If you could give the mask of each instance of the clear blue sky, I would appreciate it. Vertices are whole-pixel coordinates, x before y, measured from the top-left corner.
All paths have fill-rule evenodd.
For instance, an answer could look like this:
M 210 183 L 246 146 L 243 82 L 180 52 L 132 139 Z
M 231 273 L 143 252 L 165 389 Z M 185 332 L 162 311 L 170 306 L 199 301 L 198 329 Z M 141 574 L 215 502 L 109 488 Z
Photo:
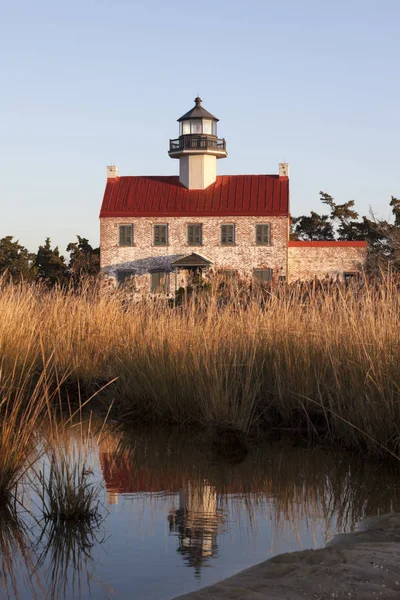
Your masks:
M 277 173 L 278 161 L 287 160 L 291 167 L 291 208 L 293 216 L 320 208 L 318 191 L 329 191 L 340 203 L 353 198 L 361 214 L 367 213 L 370 205 L 380 216 L 388 217 L 390 195 L 400 195 L 399 107 L 400 97 L 400 2 L 396 0 L 283 0 L 212 0 L 193 1 L 167 0 L 72 0 L 68 2 L 17 0 L 1 3 L 0 32 L 1 116 L 0 139 L 0 236 L 13 235 L 33 251 L 48 236 L 63 249 L 79 233 L 98 245 L 98 215 L 105 182 L 105 166 L 114 161 L 123 175 L 177 174 L 178 162 L 167 157 L 168 139 L 178 135 L 176 119 L 192 107 L 194 97 L 200 93 L 205 107 L 220 118 L 219 135 L 226 138 L 229 157 L 218 162 L 219 174 L 252 173 Z

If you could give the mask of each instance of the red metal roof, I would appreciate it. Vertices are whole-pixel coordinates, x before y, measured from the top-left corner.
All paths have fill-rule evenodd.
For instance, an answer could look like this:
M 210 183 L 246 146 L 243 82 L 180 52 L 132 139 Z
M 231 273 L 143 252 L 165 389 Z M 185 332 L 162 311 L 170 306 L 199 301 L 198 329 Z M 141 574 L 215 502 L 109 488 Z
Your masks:
M 309 241 L 297 240 L 295 241 L 289 241 L 288 243 L 289 247 L 367 247 L 367 241 Z
M 229 175 L 227 176 L 218 176 L 215 182 L 203 190 L 189 190 L 180 183 L 177 176 L 161 177 L 125 176 L 107 180 L 100 217 L 187 216 L 270 216 L 281 215 L 285 216 L 289 214 L 289 178 L 276 175 Z

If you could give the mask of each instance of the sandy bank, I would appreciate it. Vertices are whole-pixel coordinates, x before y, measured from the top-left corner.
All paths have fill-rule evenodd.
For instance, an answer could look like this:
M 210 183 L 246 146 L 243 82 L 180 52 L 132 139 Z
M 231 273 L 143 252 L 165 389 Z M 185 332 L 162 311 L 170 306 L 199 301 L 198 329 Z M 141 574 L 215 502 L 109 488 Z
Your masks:
M 330 600 L 335 599 L 370 600 L 374 599 L 389 600 L 400 600 L 400 513 L 394 513 L 365 520 L 354 533 L 338 535 L 323 549 L 302 551 L 282 554 L 243 571 L 215 585 L 178 597 L 187 600 L 264 600 Z

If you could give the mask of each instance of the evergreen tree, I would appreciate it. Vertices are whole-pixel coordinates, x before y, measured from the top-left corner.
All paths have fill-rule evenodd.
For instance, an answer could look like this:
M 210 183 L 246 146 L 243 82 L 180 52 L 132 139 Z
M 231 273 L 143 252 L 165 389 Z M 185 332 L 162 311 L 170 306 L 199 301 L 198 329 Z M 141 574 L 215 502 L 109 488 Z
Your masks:
M 39 246 L 35 262 L 38 273 L 38 277 L 50 285 L 58 284 L 62 286 L 68 282 L 68 277 L 67 266 L 64 257 L 60 255 L 58 247 L 53 248 L 52 250 L 50 238 L 46 238 L 44 246 Z
M 395 220 L 394 226 L 399 227 L 400 227 L 400 200 L 393 196 L 391 198 L 390 205 L 392 208 L 392 212 L 394 216 Z
M 355 200 L 351 200 L 343 204 L 336 204 L 333 197 L 327 193 L 320 191 L 320 200 L 331 208 L 330 218 L 333 225 L 337 227 L 338 240 L 346 240 L 350 241 L 358 238 L 358 227 L 357 229 L 359 215 L 354 209 Z
M 87 239 L 77 235 L 78 242 L 69 243 L 66 251 L 70 253 L 69 270 L 71 277 L 75 284 L 77 284 L 84 278 L 97 276 L 100 270 L 100 248 L 92 248 Z
M 0 274 L 6 273 L 15 283 L 22 280 L 27 281 L 33 281 L 36 275 L 36 271 L 34 263 L 35 255 L 31 253 L 29 253 L 27 249 L 19 244 L 19 241 L 13 241 L 13 236 L 6 236 L 0 240 Z
M 297 218 L 292 218 L 292 222 L 291 239 L 298 240 L 318 241 L 325 240 L 334 240 L 334 233 L 333 226 L 328 215 L 321 215 L 311 210 L 310 216 L 304 215 Z

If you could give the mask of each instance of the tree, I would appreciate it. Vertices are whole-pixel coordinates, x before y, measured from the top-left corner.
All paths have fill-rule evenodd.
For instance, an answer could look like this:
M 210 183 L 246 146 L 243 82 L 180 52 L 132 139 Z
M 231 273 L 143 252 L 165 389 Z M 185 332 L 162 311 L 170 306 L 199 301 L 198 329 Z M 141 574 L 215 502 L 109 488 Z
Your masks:
M 297 218 L 292 218 L 292 226 L 291 239 L 300 240 L 316 241 L 327 240 L 334 240 L 334 233 L 333 226 L 328 215 L 320 215 L 312 210 L 309 216 L 304 215 Z
M 392 208 L 392 212 L 395 218 L 395 220 L 394 224 L 396 227 L 400 227 L 400 200 L 393 196 L 391 198 L 390 205 Z
M 70 275 L 75 284 L 79 283 L 84 278 L 97 276 L 100 270 L 100 248 L 92 248 L 87 239 L 77 235 L 78 242 L 68 243 L 67 250 L 70 254 L 69 269 Z
M 19 241 L 13 241 L 13 236 L 6 236 L 0 240 L 0 274 L 7 273 L 15 283 L 22 280 L 27 281 L 33 281 L 36 275 L 35 260 L 35 254 L 29 253 L 27 249 L 19 244 Z
M 57 246 L 52 250 L 51 245 L 50 238 L 46 238 L 44 246 L 39 246 L 35 262 L 38 273 L 38 277 L 50 285 L 56 285 L 54 284 L 65 285 L 68 281 L 68 277 L 67 266 L 64 257 L 60 254 Z
M 357 229 L 359 214 L 353 209 L 355 201 L 351 200 L 343 204 L 336 204 L 332 196 L 324 192 L 320 191 L 320 200 L 331 208 L 330 218 L 333 226 L 338 228 L 337 229 L 338 240 L 346 240 L 350 241 L 356 239 L 358 234 Z

